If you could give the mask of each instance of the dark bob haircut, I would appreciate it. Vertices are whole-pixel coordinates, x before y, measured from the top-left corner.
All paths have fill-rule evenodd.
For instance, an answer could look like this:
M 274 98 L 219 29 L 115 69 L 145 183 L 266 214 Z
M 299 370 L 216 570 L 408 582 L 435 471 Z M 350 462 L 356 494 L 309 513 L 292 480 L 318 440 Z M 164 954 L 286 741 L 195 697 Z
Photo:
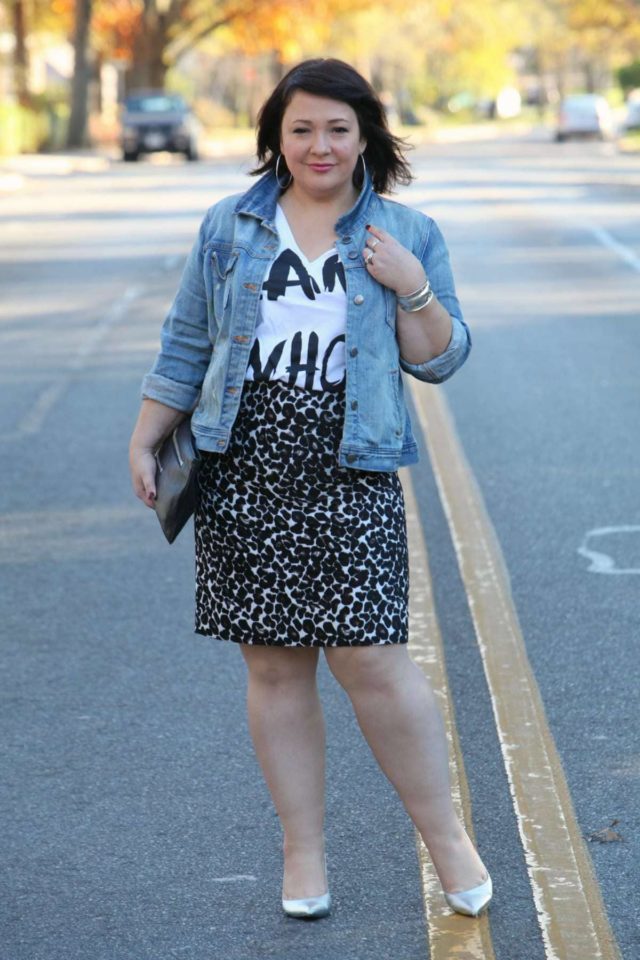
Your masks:
M 280 150 L 280 140 L 283 115 L 295 92 L 299 91 L 348 104 L 357 115 L 361 137 L 368 142 L 363 156 L 376 193 L 387 193 L 395 184 L 409 184 L 413 177 L 403 153 L 408 145 L 390 132 L 383 104 L 371 85 L 350 65 L 337 59 L 312 59 L 303 62 L 292 69 L 283 77 L 262 107 L 257 122 L 257 155 L 260 165 L 251 171 L 252 176 L 274 171 Z M 281 166 L 281 173 L 287 168 Z M 358 175 L 357 167 L 353 177 Z

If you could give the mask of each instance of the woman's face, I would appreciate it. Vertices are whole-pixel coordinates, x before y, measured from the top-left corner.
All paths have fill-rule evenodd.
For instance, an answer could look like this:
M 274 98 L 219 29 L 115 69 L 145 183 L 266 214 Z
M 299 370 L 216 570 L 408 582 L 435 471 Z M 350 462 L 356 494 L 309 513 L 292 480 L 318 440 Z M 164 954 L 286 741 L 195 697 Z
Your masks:
M 356 113 L 349 105 L 341 101 L 323 98 L 301 91 L 296 91 L 285 111 L 282 120 L 280 150 L 294 179 L 295 188 L 315 196 L 323 197 L 353 190 L 352 176 L 360 153 L 365 149 L 366 143 L 361 137 Z

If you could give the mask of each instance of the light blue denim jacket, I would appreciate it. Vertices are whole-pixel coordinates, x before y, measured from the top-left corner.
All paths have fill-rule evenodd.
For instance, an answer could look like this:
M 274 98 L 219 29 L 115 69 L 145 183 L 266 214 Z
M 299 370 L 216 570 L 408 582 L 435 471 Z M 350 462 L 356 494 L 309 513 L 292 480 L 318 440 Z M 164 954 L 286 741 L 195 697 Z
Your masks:
M 345 416 L 338 461 L 343 467 L 389 472 L 418 460 L 417 448 L 403 394 L 401 370 L 429 383 L 440 383 L 452 375 L 464 362 L 472 344 L 456 295 L 446 244 L 434 220 L 422 213 L 375 194 L 368 176 L 356 204 L 336 223 L 336 247 L 345 271 L 347 292 Z M 248 192 L 223 199 L 207 211 L 184 269 L 179 288 L 162 328 L 160 353 L 142 385 L 142 395 L 179 410 L 192 411 L 192 431 L 200 450 L 225 452 L 238 411 L 258 315 L 260 290 L 279 245 L 274 219 L 280 190 L 273 174 L 265 174 Z M 401 358 L 395 334 L 396 294 L 375 281 L 365 268 L 362 255 L 369 222 L 389 232 L 421 260 L 438 300 L 453 318 L 453 333 L 446 351 L 428 362 L 412 365 Z

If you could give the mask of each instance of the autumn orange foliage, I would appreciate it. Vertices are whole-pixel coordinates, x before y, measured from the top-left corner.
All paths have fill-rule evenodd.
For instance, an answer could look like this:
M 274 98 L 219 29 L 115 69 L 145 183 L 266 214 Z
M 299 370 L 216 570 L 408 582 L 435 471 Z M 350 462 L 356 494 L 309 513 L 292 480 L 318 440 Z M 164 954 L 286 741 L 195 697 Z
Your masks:
M 110 2 L 97 2 L 93 19 L 93 28 L 95 32 L 97 45 L 112 58 L 129 60 L 133 57 L 134 43 L 137 35 L 142 26 L 142 11 L 139 4 L 130 0 L 110 0 Z

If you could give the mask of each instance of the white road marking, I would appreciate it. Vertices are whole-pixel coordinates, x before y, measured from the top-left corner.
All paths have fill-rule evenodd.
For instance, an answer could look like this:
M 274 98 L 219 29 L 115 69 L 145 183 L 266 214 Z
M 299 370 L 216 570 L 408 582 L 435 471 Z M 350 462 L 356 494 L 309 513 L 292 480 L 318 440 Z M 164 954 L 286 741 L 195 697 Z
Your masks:
M 614 252 L 623 260 L 637 272 L 640 273 L 640 257 L 629 247 L 618 242 L 608 231 L 601 227 L 594 225 L 588 225 L 587 228 L 596 238 L 601 243 L 606 247 Z
M 241 881 L 255 881 L 258 879 L 253 875 L 234 875 L 226 877 L 217 877 L 211 878 L 212 882 L 218 882 L 223 883 Z
M 609 527 L 595 528 L 587 532 L 577 552 L 592 562 L 587 572 L 614 575 L 640 575 L 640 567 L 623 568 L 616 566 L 616 561 L 611 555 L 593 549 L 591 543 L 593 538 L 621 534 L 635 534 L 640 536 L 640 526 L 634 525 L 622 525 Z
M 0 439 L 17 439 L 23 437 L 31 437 L 39 432 L 46 418 L 67 389 L 74 375 L 85 367 L 88 359 L 112 330 L 125 316 L 131 303 L 144 292 L 145 286 L 129 286 L 124 292 L 111 306 L 103 319 L 91 329 L 88 335 L 69 362 L 67 368 L 60 377 L 43 390 L 18 424 L 15 433 Z
M 40 394 L 33 405 L 19 423 L 15 437 L 34 435 L 38 432 L 47 415 L 65 391 L 69 380 L 68 376 L 64 376 L 46 387 Z

